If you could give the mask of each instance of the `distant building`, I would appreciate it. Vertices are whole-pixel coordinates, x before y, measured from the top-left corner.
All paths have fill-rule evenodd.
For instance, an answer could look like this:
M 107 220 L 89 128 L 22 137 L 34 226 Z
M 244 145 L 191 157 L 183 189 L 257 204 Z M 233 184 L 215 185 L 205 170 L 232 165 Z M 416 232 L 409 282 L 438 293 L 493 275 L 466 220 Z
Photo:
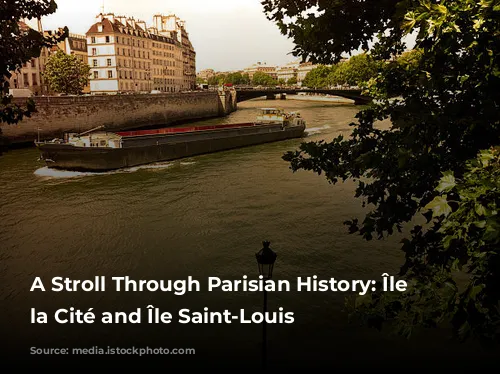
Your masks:
M 153 19 L 153 30 L 157 30 L 159 34 L 168 38 L 176 39 L 180 44 L 180 51 L 176 51 L 181 53 L 183 65 L 181 90 L 190 90 L 195 89 L 196 83 L 196 53 L 186 30 L 185 22 L 172 14 L 170 15 L 155 15 Z
M 276 72 L 277 78 L 279 80 L 283 79 L 286 82 L 291 79 L 293 78 L 297 78 L 298 70 L 300 62 L 296 61 L 297 62 L 292 62 L 278 68 Z
M 195 61 L 196 55 L 182 21 L 174 15 L 165 16 L 159 15 L 154 16 L 154 25 L 148 28 L 145 22 L 109 13 L 105 15 L 101 14 L 97 16 L 97 21 L 87 32 L 88 57 L 91 70 L 91 93 L 148 92 L 154 90 L 165 92 L 176 92 L 194 89 L 196 84 L 196 68 Z
M 42 90 L 41 73 L 43 69 L 42 56 L 39 58 L 34 58 L 23 64 L 19 70 L 10 72 L 12 75 L 9 80 L 10 88 L 13 89 L 28 89 L 36 95 L 40 95 L 44 93 Z M 19 22 L 20 30 L 26 32 L 31 28 L 24 22 Z M 38 22 L 39 31 L 41 31 L 41 22 Z
M 250 79 L 253 79 L 254 74 L 257 72 L 262 72 L 271 76 L 272 78 L 276 79 L 277 77 L 277 71 L 275 66 L 270 66 L 265 63 L 257 62 L 256 64 L 252 65 L 244 70 L 244 73 L 246 73 L 249 75 Z
M 315 65 L 310 62 L 306 62 L 300 64 L 297 69 L 297 82 L 298 86 L 302 86 L 302 84 L 307 74 L 312 70 L 317 67 L 319 65 Z
M 198 71 L 197 77 L 204 80 L 207 80 L 216 75 L 215 71 L 212 69 L 206 69 L 199 72 Z
M 45 65 L 51 55 L 59 50 L 60 50 L 69 55 L 75 55 L 78 59 L 88 65 L 88 58 L 87 43 L 86 36 L 82 35 L 74 34 L 70 33 L 67 38 L 51 48 L 42 50 L 41 58 L 43 59 Z M 48 36 L 52 36 L 56 34 L 63 31 L 61 28 L 56 31 L 44 31 L 44 35 Z M 43 76 L 42 77 L 42 82 L 43 90 L 50 93 L 48 87 L 44 81 Z M 83 90 L 84 93 L 90 93 L 90 84 L 88 84 Z M 44 71 L 44 65 L 41 70 Z
M 82 35 L 70 34 L 66 39 L 49 48 L 42 48 L 39 58 L 32 58 L 29 62 L 23 64 L 19 71 L 12 72 L 12 76 L 9 81 L 10 87 L 15 89 L 24 88 L 30 89 L 36 95 L 46 95 L 55 94 L 49 88 L 43 77 L 46 65 L 50 56 L 58 50 L 62 50 L 64 53 L 76 55 L 81 61 L 87 63 L 87 55 L 86 38 Z M 40 21 L 38 21 L 38 32 L 42 33 L 46 36 L 53 36 L 62 31 L 62 29 L 55 31 L 44 31 Z M 25 22 L 20 22 L 21 31 L 31 29 Z M 84 92 L 90 92 L 90 84 L 84 90 Z

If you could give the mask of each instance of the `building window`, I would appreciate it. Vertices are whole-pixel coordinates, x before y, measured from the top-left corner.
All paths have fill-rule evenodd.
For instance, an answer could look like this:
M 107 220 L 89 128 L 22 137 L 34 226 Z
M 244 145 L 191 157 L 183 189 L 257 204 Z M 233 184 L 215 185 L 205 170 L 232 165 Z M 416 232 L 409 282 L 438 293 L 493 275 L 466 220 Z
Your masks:
M 108 70 L 108 78 L 113 78 L 113 72 L 110 70 Z
M 33 73 L 32 76 L 32 82 L 33 86 L 36 86 L 37 84 L 37 77 L 35 73 Z
M 98 79 L 99 77 L 98 71 L 94 71 L 93 73 L 93 77 L 94 79 Z
M 112 60 L 111 59 L 107 59 L 107 66 L 111 66 L 112 64 Z
M 116 36 L 116 43 L 119 44 L 119 38 L 120 37 Z
M 96 38 L 95 37 L 91 37 L 91 43 L 94 44 L 96 43 Z
M 99 60 L 95 59 L 93 61 L 93 67 L 97 67 L 98 65 L 98 61 Z
M 108 43 L 110 42 L 110 36 L 106 36 L 105 39 L 107 44 Z
M 92 48 L 92 55 L 95 56 L 97 55 L 97 49 L 96 48 Z

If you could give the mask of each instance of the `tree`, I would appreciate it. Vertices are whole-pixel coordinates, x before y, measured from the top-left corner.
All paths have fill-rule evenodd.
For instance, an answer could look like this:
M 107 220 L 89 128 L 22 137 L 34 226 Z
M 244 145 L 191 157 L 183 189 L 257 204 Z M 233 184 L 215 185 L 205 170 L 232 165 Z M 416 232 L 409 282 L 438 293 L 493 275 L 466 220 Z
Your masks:
M 53 45 L 66 37 L 68 31 L 66 27 L 63 32 L 51 37 L 45 37 L 40 33 L 28 27 L 19 21 L 22 19 L 27 18 L 35 19 L 55 12 L 57 6 L 54 0 L 21 0 L 17 1 L 3 1 L 0 5 L 0 41 L 0 73 L 1 77 L 0 92 L 0 123 L 4 122 L 10 124 L 14 124 L 22 120 L 24 116 L 29 116 L 35 109 L 33 100 L 28 100 L 25 108 L 19 106 L 12 103 L 12 98 L 9 94 L 9 78 L 12 76 L 11 72 L 21 68 L 23 64 L 33 58 L 39 57 L 42 48 Z
M 207 82 L 207 80 L 200 77 L 197 77 L 196 79 L 196 83 L 199 84 L 206 84 Z
M 251 83 L 251 81 L 248 73 L 244 73 L 242 76 L 242 84 L 245 85 L 250 85 Z
M 286 80 L 284 78 L 280 78 L 279 80 L 278 78 L 278 84 L 280 85 L 284 85 L 286 84 Z
M 258 71 L 253 75 L 253 79 L 252 81 L 254 85 L 259 86 L 259 85 L 266 86 L 276 85 L 277 81 L 269 75 L 263 72 L 259 71 Z
M 323 141 L 302 144 L 299 150 L 283 155 L 294 171 L 302 169 L 322 174 L 333 184 L 350 179 L 358 183 L 355 194 L 370 210 L 361 222 L 358 217 L 346 222 L 351 233 L 357 233 L 367 240 L 385 237 L 403 229 L 406 235 L 401 248 L 406 256 L 399 275 L 406 278 L 411 287 L 407 293 L 374 293 L 351 304 L 353 316 L 359 317 L 370 326 L 381 328 L 386 321 L 397 322 L 401 334 L 409 337 L 416 326 L 434 327 L 451 322 L 457 336 L 463 339 L 474 336 L 490 340 L 500 337 L 500 288 L 500 228 L 498 224 L 498 190 L 494 184 L 498 179 L 498 152 L 491 149 L 500 143 L 499 112 L 500 92 L 499 41 L 500 4 L 498 0 L 401 1 L 359 2 L 346 0 L 333 2 L 282 0 L 264 0 L 264 6 L 269 18 L 277 22 L 283 33 L 293 38 L 296 44 L 295 54 L 325 63 L 337 62 L 341 55 L 368 45 L 375 35 L 378 39 L 371 51 L 372 57 L 382 62 L 401 54 L 406 48 L 401 36 L 417 32 L 416 52 L 385 63 L 379 74 L 368 82 L 366 92 L 375 99 L 372 105 L 358 113 L 352 134 L 346 139 L 341 136 L 328 143 Z M 376 122 L 385 119 L 392 121 L 389 129 L 381 129 Z M 464 283 L 456 282 L 456 273 L 462 271 L 468 276 Z M 426 224 L 413 224 L 420 217 L 425 218 Z M 306 11 L 317 5 L 318 13 Z M 471 162 L 479 155 L 480 160 L 491 160 Z
M 86 63 L 82 61 L 75 55 L 69 55 L 59 50 L 48 59 L 43 75 L 47 82 L 51 90 L 61 93 L 70 94 L 80 94 L 89 82 L 90 70 L 90 66 Z
M 236 85 L 238 85 L 242 84 L 243 80 L 243 77 L 241 73 L 239 72 L 234 72 L 236 73 L 231 73 L 226 76 L 224 80 L 224 83 Z
M 329 86 L 328 77 L 333 71 L 333 67 L 321 65 L 308 72 L 303 81 L 303 85 L 310 88 L 325 88 Z
M 364 85 L 372 78 L 376 77 L 380 68 L 383 66 L 380 61 L 376 61 L 369 54 L 363 53 L 351 57 L 348 61 L 339 63 L 330 74 L 327 80 L 332 85 L 341 85 L 358 86 L 360 87 Z
M 291 77 L 293 78 L 288 79 L 286 83 L 287 85 L 292 86 L 297 84 L 297 78 L 295 77 Z
M 219 79 L 220 78 L 216 75 L 212 75 L 214 76 L 210 76 L 207 80 L 208 84 L 212 86 L 218 85 Z

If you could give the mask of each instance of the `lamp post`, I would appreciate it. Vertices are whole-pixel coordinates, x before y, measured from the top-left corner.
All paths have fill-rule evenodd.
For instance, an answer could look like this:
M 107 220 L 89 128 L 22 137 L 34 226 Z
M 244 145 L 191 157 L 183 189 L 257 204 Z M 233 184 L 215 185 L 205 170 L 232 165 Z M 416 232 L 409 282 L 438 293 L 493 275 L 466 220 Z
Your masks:
M 269 247 L 270 243 L 269 241 L 263 241 L 263 247 L 256 255 L 258 266 L 259 274 L 265 282 L 266 281 L 272 278 L 272 274 L 277 255 L 273 250 Z M 266 329 L 267 325 L 265 316 L 267 312 L 267 291 L 264 286 L 264 297 L 263 310 L 264 314 L 263 325 L 263 333 L 262 356 L 262 361 L 264 369 L 265 369 L 267 361 L 267 333 Z

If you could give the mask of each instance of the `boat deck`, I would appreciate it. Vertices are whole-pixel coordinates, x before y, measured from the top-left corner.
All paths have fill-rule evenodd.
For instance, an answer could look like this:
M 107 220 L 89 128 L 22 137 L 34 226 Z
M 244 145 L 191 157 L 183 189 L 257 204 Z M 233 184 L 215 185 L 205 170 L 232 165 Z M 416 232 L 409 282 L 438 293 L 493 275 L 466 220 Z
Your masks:
M 255 123 L 241 123 L 239 124 L 230 124 L 224 125 L 204 126 L 188 127 L 176 128 L 167 128 L 144 130 L 126 131 L 116 132 L 116 134 L 122 137 L 127 137 L 148 136 L 162 134 L 174 134 L 196 132 L 210 131 L 217 130 L 228 129 L 245 128 L 257 126 L 261 126 L 263 124 Z

